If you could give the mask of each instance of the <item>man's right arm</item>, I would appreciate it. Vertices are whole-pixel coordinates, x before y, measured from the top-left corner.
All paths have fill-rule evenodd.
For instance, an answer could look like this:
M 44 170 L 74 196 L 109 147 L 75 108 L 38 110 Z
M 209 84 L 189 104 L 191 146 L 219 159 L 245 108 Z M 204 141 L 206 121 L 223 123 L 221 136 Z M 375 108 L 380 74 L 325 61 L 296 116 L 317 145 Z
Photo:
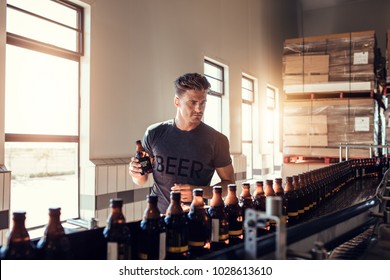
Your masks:
M 136 157 L 132 157 L 130 162 L 129 165 L 129 175 L 131 176 L 134 183 L 140 186 L 144 185 L 147 182 L 148 178 L 148 174 L 141 175 L 142 169 L 141 170 L 141 165 Z

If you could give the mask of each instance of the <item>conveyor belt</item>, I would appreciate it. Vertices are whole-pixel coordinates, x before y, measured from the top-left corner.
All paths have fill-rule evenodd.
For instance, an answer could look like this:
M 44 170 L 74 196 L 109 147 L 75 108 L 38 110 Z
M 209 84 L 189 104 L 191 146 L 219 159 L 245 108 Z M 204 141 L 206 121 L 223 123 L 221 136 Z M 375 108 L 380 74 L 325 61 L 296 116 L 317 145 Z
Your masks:
M 332 250 L 329 259 L 343 259 L 347 260 L 360 259 L 367 250 L 370 244 L 371 239 L 373 235 L 374 230 L 374 226 L 372 226 L 357 236 L 346 242 Z
M 287 228 L 287 244 L 290 252 L 302 253 L 303 257 L 311 258 L 309 253 L 315 241 L 322 241 L 329 252 L 332 252 L 332 258 L 339 259 L 355 259 L 360 257 L 365 251 L 369 245 L 372 234 L 372 230 L 378 219 L 379 218 L 370 216 L 370 211 L 376 211 L 379 207 L 380 201 L 377 196 L 378 190 L 383 182 L 382 178 L 378 177 L 368 177 L 353 181 L 346 185 L 334 196 L 322 204 L 299 223 Z M 270 259 L 274 258 L 275 248 L 275 234 L 271 233 L 257 238 L 257 255 L 259 259 Z M 241 259 L 245 258 L 245 251 L 244 244 L 239 244 L 204 257 L 207 259 Z M 288 258 L 295 258 L 291 254 Z

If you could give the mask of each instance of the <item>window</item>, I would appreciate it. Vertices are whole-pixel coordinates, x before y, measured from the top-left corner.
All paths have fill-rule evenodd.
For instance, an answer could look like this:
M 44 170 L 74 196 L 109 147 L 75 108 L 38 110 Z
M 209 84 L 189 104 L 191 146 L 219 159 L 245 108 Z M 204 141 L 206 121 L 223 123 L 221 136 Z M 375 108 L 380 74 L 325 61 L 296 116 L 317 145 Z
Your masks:
M 275 170 L 275 166 L 279 165 L 279 152 L 278 148 L 279 144 L 279 137 L 278 133 L 279 131 L 278 108 L 278 104 L 277 102 L 278 98 L 277 89 L 271 86 L 267 86 L 267 96 L 266 103 L 267 107 L 266 116 L 267 121 L 266 124 L 266 135 L 265 135 L 268 147 L 267 146 L 267 150 L 270 154 L 270 174 L 274 174 L 275 172 L 281 170 Z
M 204 74 L 210 83 L 211 87 L 207 101 L 206 109 L 204 115 L 204 122 L 220 132 L 222 131 L 222 97 L 224 94 L 224 68 L 217 64 L 208 60 L 204 60 Z
M 252 129 L 253 125 L 252 118 L 252 108 L 254 100 L 254 94 L 255 84 L 254 80 L 246 76 L 242 76 L 242 152 L 246 157 L 247 161 L 246 170 L 246 178 L 250 180 L 253 176 L 253 140 Z
M 82 8 L 62 0 L 51 1 L 47 0 L 26 1 L 20 0 L 7 0 L 6 86 L 5 95 L 5 163 L 8 169 L 12 171 L 11 192 L 11 212 L 22 209 L 27 212 L 26 227 L 31 228 L 47 224 L 49 207 L 62 207 L 61 216 L 62 220 L 79 216 L 78 200 L 79 194 L 79 77 L 80 58 L 83 52 L 83 12 Z

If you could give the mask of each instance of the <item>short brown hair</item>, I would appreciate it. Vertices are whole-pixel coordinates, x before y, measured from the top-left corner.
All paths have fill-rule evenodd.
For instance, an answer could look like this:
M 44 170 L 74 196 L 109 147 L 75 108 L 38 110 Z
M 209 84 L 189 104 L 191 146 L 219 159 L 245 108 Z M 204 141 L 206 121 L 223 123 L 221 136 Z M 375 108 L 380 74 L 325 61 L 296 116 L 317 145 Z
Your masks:
M 175 85 L 176 90 L 176 94 L 180 95 L 184 92 L 188 90 L 195 90 L 199 91 L 204 90 L 209 90 L 211 86 L 206 77 L 200 74 L 196 73 L 187 73 L 177 78 L 174 83 Z

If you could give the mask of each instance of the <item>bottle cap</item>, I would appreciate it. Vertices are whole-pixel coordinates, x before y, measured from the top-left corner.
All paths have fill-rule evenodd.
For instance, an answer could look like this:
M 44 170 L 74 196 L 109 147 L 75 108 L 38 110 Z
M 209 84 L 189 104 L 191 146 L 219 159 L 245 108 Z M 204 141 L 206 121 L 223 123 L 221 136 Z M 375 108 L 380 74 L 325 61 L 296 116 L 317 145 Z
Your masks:
M 181 198 L 181 193 L 178 191 L 171 191 L 170 194 L 171 199 L 174 200 L 180 200 Z
M 110 206 L 113 207 L 122 207 L 123 203 L 123 199 L 119 198 L 111 198 L 110 201 Z
M 203 189 L 199 188 L 195 188 L 197 189 L 193 189 L 193 195 L 196 196 L 203 196 Z
M 229 184 L 228 187 L 228 189 L 232 191 L 236 191 L 237 187 L 236 184 Z
M 152 203 L 157 203 L 158 201 L 158 197 L 155 195 L 150 194 L 152 195 L 147 195 L 147 202 Z
M 215 186 L 214 185 L 213 190 L 218 193 L 222 193 L 222 186 Z

